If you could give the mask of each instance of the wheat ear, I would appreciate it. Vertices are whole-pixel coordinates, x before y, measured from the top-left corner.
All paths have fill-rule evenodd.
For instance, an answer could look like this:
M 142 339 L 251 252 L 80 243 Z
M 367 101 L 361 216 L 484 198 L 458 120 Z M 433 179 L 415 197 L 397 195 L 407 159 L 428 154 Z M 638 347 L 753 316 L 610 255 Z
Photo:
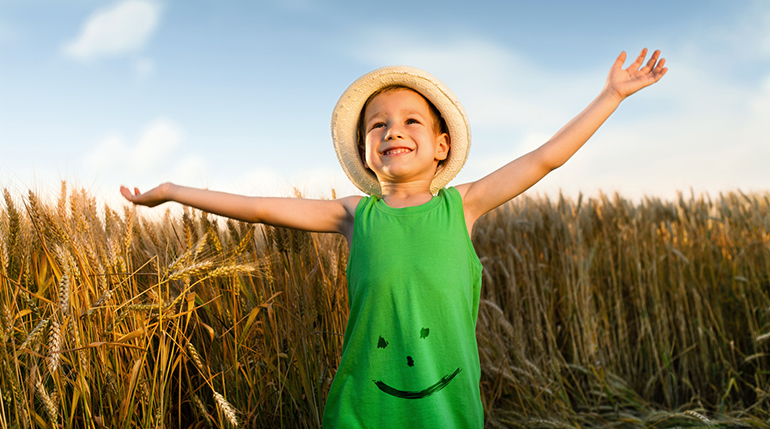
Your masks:
M 236 410 L 222 395 L 215 391 L 214 390 L 213 396 L 217 405 L 217 406 L 224 415 L 228 422 L 234 427 L 239 427 L 239 422 L 236 414 Z
M 61 325 L 55 319 L 51 319 L 49 326 L 48 345 L 48 352 L 46 360 L 48 365 L 49 371 L 52 375 L 56 372 L 59 366 L 61 345 L 62 341 L 61 330 Z
M 37 393 L 40 399 L 43 403 L 47 414 L 53 426 L 57 428 L 58 416 L 58 411 L 52 399 L 48 394 L 38 376 L 35 383 Z

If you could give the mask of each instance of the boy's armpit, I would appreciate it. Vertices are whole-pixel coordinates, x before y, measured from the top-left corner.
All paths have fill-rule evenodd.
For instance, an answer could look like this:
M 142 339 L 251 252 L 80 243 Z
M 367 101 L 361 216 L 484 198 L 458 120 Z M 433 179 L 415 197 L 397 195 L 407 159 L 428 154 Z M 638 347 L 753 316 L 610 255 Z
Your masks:
M 356 205 L 361 200 L 361 196 L 352 196 L 333 200 L 325 200 L 294 198 L 260 198 L 256 208 L 258 221 L 272 226 L 285 227 L 312 232 L 333 232 L 345 235 L 352 234 L 352 226 Z

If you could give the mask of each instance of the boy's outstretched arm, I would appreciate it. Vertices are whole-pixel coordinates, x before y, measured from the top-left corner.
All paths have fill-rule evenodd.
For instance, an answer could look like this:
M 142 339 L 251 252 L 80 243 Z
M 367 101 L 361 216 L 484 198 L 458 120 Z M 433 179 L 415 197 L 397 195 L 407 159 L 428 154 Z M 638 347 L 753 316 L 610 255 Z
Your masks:
M 208 212 L 242 221 L 260 223 L 309 231 L 322 232 L 335 232 L 344 234 L 349 242 L 352 234 L 353 215 L 357 204 L 361 197 L 352 196 L 333 200 L 319 200 L 296 198 L 284 198 L 252 197 L 194 188 L 166 183 L 144 193 L 135 188 L 133 194 L 127 187 L 121 187 L 121 193 L 128 200 L 135 204 L 153 207 L 166 202 L 173 201 Z
M 647 63 L 643 65 L 648 49 L 643 49 L 641 53 L 627 69 L 621 68 L 626 59 L 625 51 L 620 54 L 611 68 L 604 87 L 600 94 L 580 113 L 562 128 L 549 140 L 537 149 L 516 159 L 480 180 L 457 187 L 463 197 L 466 220 L 469 229 L 480 216 L 520 194 L 540 180 L 548 173 L 564 164 L 596 131 L 615 110 L 622 100 L 641 89 L 660 80 L 667 71 L 665 67 L 665 59 L 659 59 L 660 51 L 655 51 Z

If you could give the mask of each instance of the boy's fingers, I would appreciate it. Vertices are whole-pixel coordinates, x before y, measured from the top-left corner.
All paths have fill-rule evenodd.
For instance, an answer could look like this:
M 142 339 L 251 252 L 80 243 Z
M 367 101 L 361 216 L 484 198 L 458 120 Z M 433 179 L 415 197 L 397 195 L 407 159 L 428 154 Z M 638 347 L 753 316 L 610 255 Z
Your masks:
M 634 62 L 629 68 L 630 69 L 638 70 L 642 64 L 647 53 L 647 48 L 643 48 L 640 54 Z
M 613 67 L 618 67 L 618 68 L 622 67 L 622 66 L 626 59 L 626 55 L 627 55 L 625 51 L 622 51 L 615 61 Z
M 660 50 L 656 50 L 653 54 L 645 67 L 645 68 L 649 68 L 651 70 L 655 69 L 655 65 L 658 60 L 660 54 Z
M 121 192 L 124 198 L 129 201 L 133 203 L 135 203 L 136 197 L 132 193 L 130 189 L 123 187 L 122 186 L 121 191 Z

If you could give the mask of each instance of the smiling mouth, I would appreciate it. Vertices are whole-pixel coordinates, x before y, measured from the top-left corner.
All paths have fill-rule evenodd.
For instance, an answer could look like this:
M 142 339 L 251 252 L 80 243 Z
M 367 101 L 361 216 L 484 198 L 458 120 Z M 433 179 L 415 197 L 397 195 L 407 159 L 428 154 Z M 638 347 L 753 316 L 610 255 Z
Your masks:
M 420 399 L 431 395 L 441 390 L 448 385 L 451 380 L 462 370 L 458 367 L 452 374 L 448 374 L 443 377 L 437 382 L 425 389 L 418 391 L 408 391 L 396 389 L 388 385 L 382 381 L 373 380 L 379 389 L 385 393 L 393 396 L 405 399 Z
M 411 152 L 411 149 L 399 147 L 400 148 L 395 148 L 389 149 L 383 152 L 383 155 L 396 155 L 398 154 Z

